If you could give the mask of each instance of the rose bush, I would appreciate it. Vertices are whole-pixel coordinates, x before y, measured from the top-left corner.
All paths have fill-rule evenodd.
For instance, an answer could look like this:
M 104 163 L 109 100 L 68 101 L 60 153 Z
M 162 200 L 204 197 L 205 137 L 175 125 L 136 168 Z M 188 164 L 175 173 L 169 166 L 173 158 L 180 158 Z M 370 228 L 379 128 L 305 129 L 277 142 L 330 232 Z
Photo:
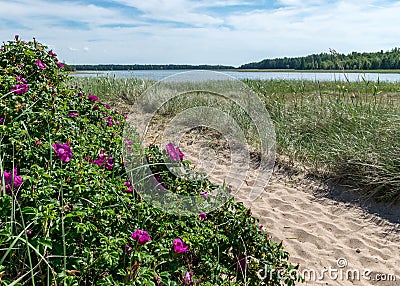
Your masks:
M 215 186 L 209 182 L 204 182 L 202 191 L 195 187 L 197 183 L 175 177 L 163 164 L 172 159 L 175 164 L 185 164 L 181 150 L 173 144 L 162 152 L 156 145 L 143 150 L 138 137 L 122 138 L 123 130 L 126 123 L 124 115 L 101 103 L 97 96 L 83 93 L 77 88 L 69 88 L 66 84 L 68 77 L 55 53 L 36 41 L 26 42 L 17 38 L 3 44 L 0 53 L 0 284 L 83 285 L 265 285 L 293 284 L 298 277 L 285 276 L 295 267 L 287 262 L 289 255 L 282 246 L 271 241 L 267 232 L 261 229 L 249 209 L 231 199 L 218 210 L 189 217 L 165 213 L 147 203 L 135 188 L 140 182 L 130 181 L 125 170 L 121 146 L 128 146 L 131 153 L 145 156 L 149 161 L 160 163 L 156 171 L 161 174 L 155 180 L 167 191 L 171 190 L 201 196 L 206 200 Z M 268 280 L 261 280 L 256 273 L 265 267 L 276 272 Z

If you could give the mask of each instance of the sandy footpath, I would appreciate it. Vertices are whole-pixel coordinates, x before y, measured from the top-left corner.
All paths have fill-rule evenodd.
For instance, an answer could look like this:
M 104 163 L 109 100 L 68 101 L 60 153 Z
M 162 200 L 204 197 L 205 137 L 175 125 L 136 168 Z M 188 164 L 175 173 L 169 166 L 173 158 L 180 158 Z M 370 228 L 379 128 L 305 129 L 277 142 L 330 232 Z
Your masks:
M 303 172 L 288 168 L 286 164 L 276 164 L 271 178 L 268 185 L 256 200 L 250 200 L 247 195 L 251 187 L 245 184 L 235 195 L 235 199 L 242 202 L 252 210 L 253 215 L 257 216 L 274 241 L 282 242 L 291 255 L 290 261 L 295 264 L 300 264 L 300 271 L 304 273 L 306 281 L 296 285 L 400 285 L 400 210 L 399 206 L 380 205 L 372 202 L 359 204 L 364 201 L 356 197 L 354 193 L 336 188 L 330 188 L 326 185 L 307 178 Z M 186 158 L 192 161 L 195 166 L 203 166 L 204 170 L 209 172 L 210 179 L 218 183 L 222 183 L 229 168 L 230 162 L 225 150 L 218 144 L 213 143 L 213 138 L 205 138 L 193 132 L 179 142 L 186 154 Z M 216 163 L 213 169 L 204 166 L 210 163 L 213 154 Z M 211 154 L 204 155 L 211 150 Z
M 287 174 L 277 171 L 271 180 L 269 185 L 259 199 L 251 202 L 246 200 L 246 190 L 242 190 L 237 198 L 244 202 L 260 220 L 275 241 L 282 241 L 285 247 L 291 255 L 290 262 L 299 263 L 302 271 L 306 269 L 315 271 L 316 276 L 303 272 L 307 282 L 298 285 L 400 285 L 400 238 L 399 211 L 394 207 L 371 206 L 369 211 L 360 206 L 319 195 L 327 191 L 305 179 L 290 183 Z M 322 280 L 323 269 L 332 270 L 331 274 L 325 273 Z M 395 276 L 396 281 L 377 281 L 380 280 L 393 280 Z M 366 270 L 366 278 L 361 277 Z M 391 277 L 379 274 L 393 275 Z
M 295 285 L 400 285 L 400 206 L 381 205 L 371 202 L 365 203 L 351 192 L 329 187 L 308 178 L 297 168 L 280 163 L 275 165 L 274 172 L 264 190 L 256 200 L 249 199 L 248 194 L 252 187 L 245 185 L 235 193 L 235 199 L 244 203 L 260 221 L 275 242 L 281 242 L 290 254 L 290 261 L 295 264 L 300 264 L 300 272 L 304 272 L 306 281 Z M 220 184 L 224 182 L 231 164 L 228 149 L 215 134 L 209 133 L 205 136 L 198 130 L 189 133 L 182 137 L 180 142 L 176 142 L 186 155 L 185 159 L 192 161 L 194 166 L 208 173 L 210 180 Z M 145 138 L 148 143 L 161 143 L 163 126 L 153 126 Z

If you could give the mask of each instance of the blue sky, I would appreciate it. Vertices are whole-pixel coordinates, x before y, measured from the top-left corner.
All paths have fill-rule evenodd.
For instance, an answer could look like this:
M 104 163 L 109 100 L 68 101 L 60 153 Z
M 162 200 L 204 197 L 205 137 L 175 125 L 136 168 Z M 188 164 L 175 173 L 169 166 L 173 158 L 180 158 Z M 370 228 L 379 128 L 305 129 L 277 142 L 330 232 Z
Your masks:
M 60 59 L 70 64 L 97 64 L 101 63 L 132 64 L 220 64 L 238 66 L 245 63 L 259 61 L 263 59 L 288 56 L 301 56 L 313 53 L 328 52 L 330 48 L 342 53 L 348 53 L 352 51 L 372 51 L 389 50 L 400 45 L 400 1 L 351 0 L 347 1 L 289 0 L 262 1 L 240 0 L 98 0 L 73 0 L 69 1 L 51 0 L 0 0 L 0 33 L 2 41 L 10 40 L 18 33 L 22 39 L 30 40 L 34 37 L 56 51 Z

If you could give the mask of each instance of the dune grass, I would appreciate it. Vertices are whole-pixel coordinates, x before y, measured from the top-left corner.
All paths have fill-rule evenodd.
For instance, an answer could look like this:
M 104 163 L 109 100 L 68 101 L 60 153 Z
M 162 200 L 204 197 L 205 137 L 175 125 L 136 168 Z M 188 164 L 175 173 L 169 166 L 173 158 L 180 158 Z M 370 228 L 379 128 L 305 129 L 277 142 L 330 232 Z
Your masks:
M 335 82 L 276 80 L 243 80 L 264 102 L 274 123 L 279 155 L 300 163 L 309 170 L 312 174 L 358 190 L 366 197 L 389 202 L 398 202 L 400 198 L 400 83 L 378 82 L 364 80 L 356 82 L 343 81 Z M 74 78 L 71 83 L 91 90 L 108 102 L 117 102 L 123 100 L 127 103 L 131 103 L 152 83 L 136 79 L 94 78 Z M 180 106 L 176 111 L 193 106 L 193 101 L 188 101 L 183 98 L 178 102 L 174 102 L 173 106 Z M 245 129 L 252 129 L 252 124 L 243 116 L 244 120 L 239 125 Z M 196 100 L 195 104 L 214 104 L 206 98 Z M 222 105 L 221 110 L 231 110 L 229 105 Z M 163 116 L 171 116 L 170 112 L 165 112 Z
M 347 185 L 360 191 L 366 196 L 390 202 L 398 201 L 400 197 L 400 83 L 348 82 L 336 83 L 332 82 L 272 81 L 246 81 L 258 93 L 262 95 L 275 124 L 279 152 L 293 160 L 300 162 L 316 174 L 333 179 L 340 184 Z

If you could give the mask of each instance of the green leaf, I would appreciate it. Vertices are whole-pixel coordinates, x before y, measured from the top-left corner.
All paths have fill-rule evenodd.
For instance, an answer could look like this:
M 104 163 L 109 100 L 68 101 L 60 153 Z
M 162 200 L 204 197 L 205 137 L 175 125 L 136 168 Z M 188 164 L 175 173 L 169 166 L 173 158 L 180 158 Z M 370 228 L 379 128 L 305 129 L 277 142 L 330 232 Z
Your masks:
M 45 238 L 39 238 L 38 241 L 39 244 L 47 247 L 50 249 L 52 249 L 52 243 L 51 238 L 47 237 L 43 237 Z

